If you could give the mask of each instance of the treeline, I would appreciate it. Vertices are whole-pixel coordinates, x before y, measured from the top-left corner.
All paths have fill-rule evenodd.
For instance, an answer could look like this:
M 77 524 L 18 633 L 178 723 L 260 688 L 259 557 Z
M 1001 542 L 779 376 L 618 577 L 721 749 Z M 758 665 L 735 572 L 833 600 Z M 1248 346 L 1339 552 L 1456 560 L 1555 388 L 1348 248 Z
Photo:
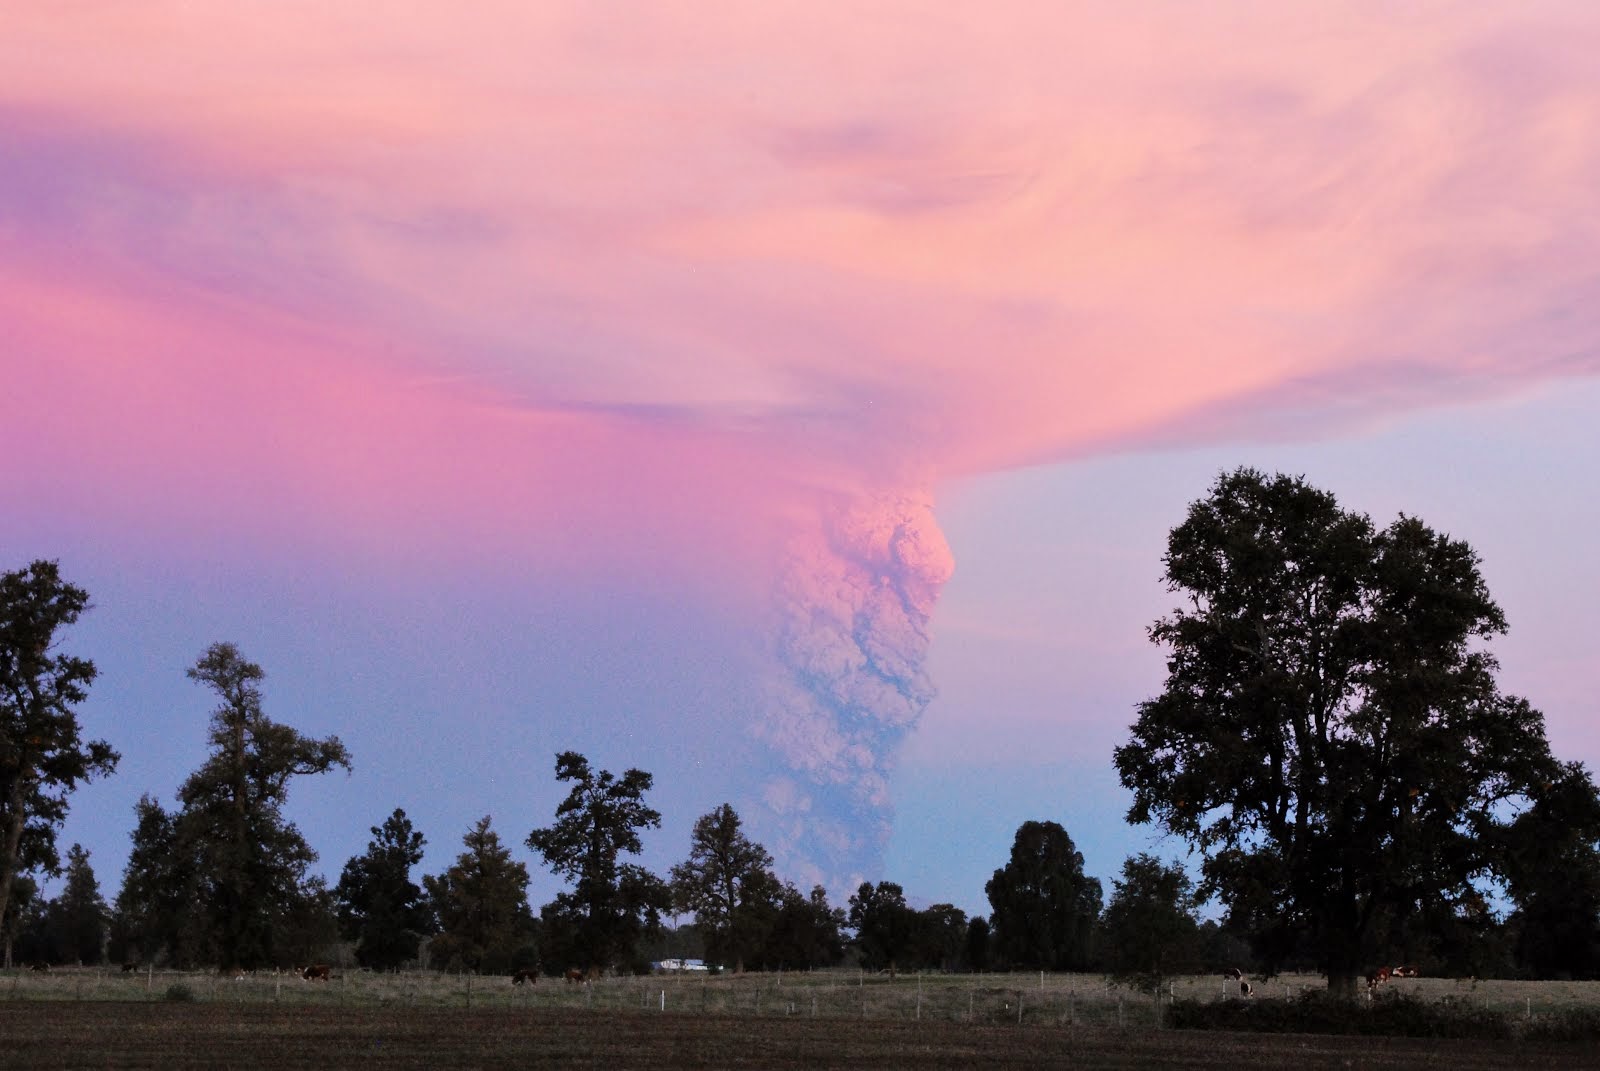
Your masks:
M 568 887 L 536 912 L 526 902 L 527 876 L 485 818 L 467 833 L 455 866 L 413 882 L 424 839 L 397 810 L 331 888 L 308 874 L 315 855 L 282 810 L 291 779 L 349 765 L 340 740 L 307 738 L 261 713 L 260 670 L 229 644 L 214 644 L 188 673 L 217 695 L 207 760 L 179 787 L 175 808 L 141 799 L 122 890 L 101 916 L 115 957 L 232 967 L 303 961 L 343 939 L 374 968 L 421 961 L 452 970 L 641 968 L 669 947 L 739 969 L 800 968 L 854 961 L 873 969 L 1098 969 L 1142 987 L 1191 970 L 1322 970 L 1335 997 L 1353 997 L 1370 970 L 1401 964 L 1452 975 L 1600 978 L 1600 793 L 1584 765 L 1554 756 L 1540 711 L 1499 689 L 1490 641 L 1508 629 L 1469 545 L 1405 515 L 1382 527 L 1299 478 L 1241 469 L 1223 474 L 1168 535 L 1164 577 L 1176 607 L 1148 630 L 1167 657 L 1163 689 L 1142 703 L 1112 761 L 1132 800 L 1127 819 L 1180 838 L 1198 858 L 1198 887 L 1182 868 L 1142 854 L 1126 861 L 1107 898 L 1059 824 L 1026 822 L 987 888 L 990 914 L 972 919 L 948 903 L 915 911 L 896 883 L 862 884 L 842 907 L 782 881 L 727 805 L 696 821 L 686 859 L 662 877 L 631 861 L 661 816 L 646 803 L 650 774 L 595 770 L 575 752 L 557 756 L 555 776 L 571 788 L 551 822 L 523 841 Z M 60 651 L 56 635 L 87 607 L 87 596 L 44 560 L 0 577 L 0 929 L 44 958 L 92 960 L 93 878 L 82 850 L 68 854 L 66 891 L 41 905 L 29 875 L 62 871 L 54 840 L 75 785 L 113 772 L 119 757 L 105 741 L 82 741 L 74 710 L 96 675 L 92 662 Z M 693 927 L 664 937 L 663 918 L 691 914 Z M 1199 903 L 1218 904 L 1221 921 L 1198 921 Z

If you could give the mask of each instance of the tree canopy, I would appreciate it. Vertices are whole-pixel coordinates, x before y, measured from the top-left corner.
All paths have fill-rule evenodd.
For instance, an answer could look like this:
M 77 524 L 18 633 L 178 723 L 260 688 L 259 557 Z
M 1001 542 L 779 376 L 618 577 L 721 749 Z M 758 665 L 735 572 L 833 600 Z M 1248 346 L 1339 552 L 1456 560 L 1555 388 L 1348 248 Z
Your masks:
M 1198 971 L 1200 960 L 1200 929 L 1193 912 L 1196 906 L 1193 883 L 1180 865 L 1167 864 L 1145 852 L 1124 860 L 1121 879 L 1113 879 L 1113 891 L 1102 918 L 1104 949 L 1111 977 L 1147 992 L 1156 992 L 1167 978 Z
M 1085 970 L 1091 965 L 1093 932 L 1101 910 L 1102 890 L 1099 880 L 1085 875 L 1083 857 L 1063 827 L 1052 821 L 1027 821 L 1017 830 L 1008 862 L 985 885 L 992 910 L 989 921 L 995 953 L 1002 965 L 1059 970 Z
M 6 917 L 14 881 L 19 874 L 39 870 L 54 874 L 60 869 L 55 836 L 68 811 L 67 797 L 80 782 L 113 772 L 120 756 L 104 741 L 83 741 L 76 708 L 86 699 L 97 670 L 90 660 L 58 651 L 59 631 L 75 623 L 89 605 L 87 591 L 63 580 L 56 562 L 39 560 L 20 570 L 0 574 L 0 918 Z
M 569 751 L 556 756 L 556 780 L 573 784 L 566 799 L 557 807 L 555 824 L 531 831 L 526 843 L 543 857 L 553 872 L 575 883 L 571 893 L 562 893 L 544 914 L 550 921 L 561 921 L 574 930 L 569 954 L 580 958 L 579 965 L 606 967 L 635 959 L 641 936 L 659 931 L 662 913 L 670 909 L 671 895 L 667 885 L 640 865 L 620 861 L 622 856 L 641 853 L 640 830 L 660 827 L 661 816 L 642 799 L 654 782 L 650 773 L 629 768 L 620 779 L 607 770 L 593 771 L 584 755 Z
M 527 902 L 528 873 L 525 865 L 514 860 L 491 827 L 491 817 L 485 816 L 462 838 L 466 849 L 443 874 L 423 878 L 440 930 L 429 944 L 429 956 L 435 966 L 455 970 L 503 970 L 513 967 L 533 967 L 538 959 L 534 946 L 534 921 Z
M 335 891 L 342 933 L 356 942 L 356 958 L 364 967 L 390 971 L 417 957 L 421 938 L 434 930 L 433 916 L 422 888 L 410 878 L 411 868 L 421 861 L 426 839 L 414 829 L 403 809 L 397 808 L 380 827 L 371 827 L 372 840 L 364 854 L 347 861 Z
M 179 789 L 180 811 L 170 815 L 151 797 L 141 799 L 124 896 L 119 898 L 120 930 L 149 957 L 161 951 L 179 962 L 210 961 L 225 967 L 252 967 L 276 963 L 293 955 L 294 935 L 321 931 L 331 899 L 320 880 L 308 877 L 308 866 L 318 858 L 295 825 L 282 814 L 291 777 L 323 773 L 335 766 L 350 767 L 348 752 L 336 736 L 317 741 L 268 718 L 262 710 L 260 685 L 265 673 L 229 643 L 213 644 L 187 673 L 219 696 L 208 733 L 212 753 Z
M 856 930 L 855 941 L 864 965 L 869 969 L 896 969 L 914 953 L 918 934 L 917 913 L 906 903 L 903 887 L 887 881 L 874 884 L 863 882 L 849 901 L 848 922 Z
M 1165 575 L 1169 590 L 1185 600 L 1150 628 L 1151 640 L 1169 650 L 1164 691 L 1139 706 L 1130 741 L 1114 752 L 1120 780 L 1134 795 L 1129 821 L 1153 822 L 1190 841 L 1203 855 L 1201 892 L 1219 896 L 1233 918 L 1255 934 L 1256 952 L 1269 967 L 1282 963 L 1298 945 L 1312 947 L 1336 992 L 1353 993 L 1356 978 L 1389 947 L 1407 919 L 1426 909 L 1469 903 L 1504 868 L 1507 821 L 1540 799 L 1562 775 L 1546 744 L 1542 716 L 1523 699 L 1500 694 L 1486 640 L 1507 628 L 1469 546 L 1404 515 L 1382 530 L 1298 478 L 1242 469 L 1224 474 L 1169 535 Z
M 760 957 L 780 906 L 782 887 L 772 871 L 773 861 L 769 852 L 743 834 L 741 820 L 731 805 L 725 803 L 698 819 L 692 830 L 689 858 L 672 868 L 671 875 L 674 909 L 693 913 L 704 940 L 707 957 L 734 965 L 738 969 Z

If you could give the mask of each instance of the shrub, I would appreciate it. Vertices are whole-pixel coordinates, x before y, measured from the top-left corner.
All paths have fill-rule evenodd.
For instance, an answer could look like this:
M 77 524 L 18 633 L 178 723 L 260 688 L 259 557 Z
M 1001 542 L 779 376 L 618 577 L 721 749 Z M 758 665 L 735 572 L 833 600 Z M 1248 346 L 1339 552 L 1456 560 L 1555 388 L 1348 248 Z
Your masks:
M 1562 1009 L 1556 1012 L 1536 1016 L 1522 1029 L 1522 1037 L 1532 1041 L 1591 1041 L 1600 1040 L 1600 1008 L 1585 1006 L 1576 1006 Z
M 193 1002 L 196 998 L 194 991 L 188 985 L 181 983 L 174 983 L 167 988 L 164 995 L 165 1000 L 171 1002 Z
M 1170 1007 L 1169 1022 L 1173 1027 L 1182 1029 L 1441 1038 L 1498 1039 L 1511 1038 L 1515 1032 L 1511 1019 L 1504 1014 L 1469 1004 L 1424 1001 L 1403 993 L 1385 995 L 1369 1004 L 1333 999 L 1324 991 L 1312 991 L 1293 999 L 1230 1000 L 1218 1002 L 1176 1001 Z

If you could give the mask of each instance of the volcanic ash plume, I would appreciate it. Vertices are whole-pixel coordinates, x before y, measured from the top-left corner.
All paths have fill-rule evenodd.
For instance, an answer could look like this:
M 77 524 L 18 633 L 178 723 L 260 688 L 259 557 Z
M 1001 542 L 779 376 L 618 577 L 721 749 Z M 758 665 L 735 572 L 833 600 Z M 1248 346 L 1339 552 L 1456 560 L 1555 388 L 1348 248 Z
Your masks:
M 764 794 L 776 832 L 771 846 L 798 883 L 822 881 L 835 888 L 851 888 L 864 876 L 873 875 L 891 826 L 887 778 L 897 743 L 911 729 L 935 694 L 925 668 L 929 619 L 939 591 L 953 571 L 953 560 L 926 496 L 898 493 L 840 501 L 825 514 L 819 529 L 790 545 L 780 579 L 775 652 L 780 668 L 756 733 L 775 751 L 784 770 L 767 781 Z

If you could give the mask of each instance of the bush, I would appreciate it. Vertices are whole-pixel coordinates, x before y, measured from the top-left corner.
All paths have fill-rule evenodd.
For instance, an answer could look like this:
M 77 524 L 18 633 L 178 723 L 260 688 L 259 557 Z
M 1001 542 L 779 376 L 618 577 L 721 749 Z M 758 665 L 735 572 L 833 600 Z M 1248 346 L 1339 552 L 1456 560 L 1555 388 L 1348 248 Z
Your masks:
M 165 1000 L 171 1002 L 193 1002 L 196 998 L 194 991 L 188 985 L 181 983 L 174 983 L 167 988 L 164 995 Z
M 1442 1002 L 1430 1003 L 1402 993 L 1385 995 L 1368 1003 L 1333 999 L 1325 991 L 1312 991 L 1293 999 L 1230 1000 L 1218 1002 L 1176 1001 L 1170 1007 L 1169 1022 L 1173 1027 L 1183 1029 L 1435 1038 L 1506 1039 L 1516 1034 L 1509 1016 L 1473 1005 Z
M 1600 1040 L 1600 1008 L 1581 1006 L 1565 1008 L 1553 1013 L 1538 1015 L 1526 1024 L 1522 1032 L 1524 1038 L 1531 1041 L 1591 1041 Z

